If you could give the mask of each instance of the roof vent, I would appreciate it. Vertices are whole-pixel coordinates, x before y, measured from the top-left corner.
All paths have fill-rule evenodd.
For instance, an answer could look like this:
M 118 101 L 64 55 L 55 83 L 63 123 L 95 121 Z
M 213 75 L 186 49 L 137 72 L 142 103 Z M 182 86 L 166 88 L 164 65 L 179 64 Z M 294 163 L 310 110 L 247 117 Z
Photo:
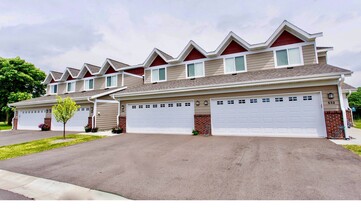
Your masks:
M 293 69 L 293 67 L 287 67 L 287 69 Z
M 237 75 L 237 73 L 233 73 L 232 75 Z
M 152 84 L 157 84 L 157 82 L 153 82 Z
M 87 91 L 83 90 L 81 92 L 83 93 Z
M 106 88 L 103 90 L 108 90 L 110 88 Z
M 195 78 L 190 78 L 190 80 L 195 80 Z

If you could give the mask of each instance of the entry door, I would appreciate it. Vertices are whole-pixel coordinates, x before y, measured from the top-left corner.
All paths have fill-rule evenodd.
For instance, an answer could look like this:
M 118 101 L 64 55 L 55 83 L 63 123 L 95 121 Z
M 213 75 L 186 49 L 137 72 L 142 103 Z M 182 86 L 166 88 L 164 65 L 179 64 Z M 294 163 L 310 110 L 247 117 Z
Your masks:
M 88 124 L 89 111 L 90 111 L 89 107 L 82 107 L 78 109 L 78 110 L 72 118 L 67 122 L 66 126 L 66 130 L 69 131 L 84 131 L 84 127 Z M 64 130 L 63 129 L 63 125 L 61 122 L 57 122 L 54 115 L 52 115 L 51 126 L 51 130 L 58 131 Z
M 298 94 L 276 95 L 270 95 L 250 97 L 231 98 L 219 99 L 212 99 L 211 104 L 212 130 L 213 135 L 267 136 L 305 137 L 325 137 L 326 133 L 323 109 L 321 105 L 322 101 L 319 93 L 313 93 L 311 94 Z
M 25 109 L 23 110 L 19 110 L 18 113 L 18 124 L 17 129 L 22 130 L 40 130 L 38 126 L 43 123 L 44 123 L 44 120 L 46 112 L 45 109 Z
M 174 101 L 172 102 L 158 102 L 150 103 L 128 104 L 127 107 L 127 132 L 132 133 L 153 133 L 176 134 L 191 134 L 194 127 L 194 105 L 193 101 Z

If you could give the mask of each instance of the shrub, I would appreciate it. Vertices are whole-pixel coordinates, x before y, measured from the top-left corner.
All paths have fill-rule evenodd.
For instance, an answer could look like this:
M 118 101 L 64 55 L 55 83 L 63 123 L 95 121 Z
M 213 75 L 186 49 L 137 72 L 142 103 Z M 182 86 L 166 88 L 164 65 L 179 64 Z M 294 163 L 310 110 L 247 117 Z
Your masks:
M 92 127 L 91 132 L 96 133 L 94 132 L 98 132 L 98 128 L 96 127 L 94 128 L 93 129 Z
M 39 125 L 38 127 L 42 130 L 40 131 L 49 131 L 50 130 L 50 126 L 46 124 L 42 124 L 44 123 L 40 124 Z
M 92 128 L 88 125 L 87 125 L 84 127 L 85 131 L 86 133 L 87 131 L 87 133 L 92 131 Z
M 199 133 L 200 132 L 194 129 L 193 130 L 192 132 L 194 136 L 198 135 Z
M 113 128 L 112 129 L 112 133 L 119 134 L 123 132 L 123 129 L 119 127 L 115 127 Z

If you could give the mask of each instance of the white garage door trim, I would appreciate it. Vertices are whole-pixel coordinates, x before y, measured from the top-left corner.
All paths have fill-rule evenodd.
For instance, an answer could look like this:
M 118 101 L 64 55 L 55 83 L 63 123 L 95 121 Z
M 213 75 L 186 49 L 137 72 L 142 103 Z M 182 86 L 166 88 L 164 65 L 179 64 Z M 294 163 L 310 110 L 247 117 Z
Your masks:
M 211 98 L 211 119 L 212 133 L 213 135 L 234 136 L 255 136 L 288 137 L 326 137 L 326 126 L 324 116 L 324 110 L 322 96 L 322 92 L 318 91 L 311 92 L 285 93 L 246 96 Z M 311 110 L 307 112 L 312 116 L 312 114 L 316 114 L 317 121 L 305 120 L 304 129 L 302 126 L 296 127 L 290 127 L 286 124 L 279 123 L 281 126 L 274 125 L 275 127 L 270 126 L 266 128 L 263 124 L 269 122 L 269 126 L 273 123 L 270 117 L 262 117 L 263 122 L 258 123 L 259 118 L 247 116 L 246 118 L 229 117 L 229 123 L 227 128 L 217 128 L 218 119 L 216 118 L 219 114 L 221 118 L 224 114 L 220 114 L 220 111 L 225 112 L 227 111 L 231 113 L 235 111 L 242 113 L 241 109 L 216 109 L 217 100 L 227 101 L 223 104 L 228 105 L 227 100 L 235 100 L 234 106 L 241 105 L 237 102 L 241 99 L 246 99 L 249 103 L 251 98 L 258 98 L 258 108 L 251 110 L 245 108 L 244 111 L 255 115 L 259 113 L 261 117 L 264 114 L 280 118 L 291 117 L 291 120 L 295 121 L 299 120 L 299 117 L 292 117 L 292 113 L 297 114 L 293 110 L 277 114 L 268 112 L 256 112 L 263 110 L 260 105 L 267 105 L 262 103 L 262 98 L 270 98 L 274 100 L 277 96 L 305 96 L 313 94 L 318 98 L 312 100 L 316 101 L 307 106 L 316 110 L 315 112 Z M 236 125 L 232 126 L 232 123 L 240 124 L 246 120 L 247 126 L 235 128 Z M 306 122 L 315 126 L 311 128 L 307 127 Z M 288 97 L 283 103 L 289 103 Z M 280 108 L 275 107 L 275 110 L 280 110 Z M 252 129 L 252 123 L 256 124 Z M 287 105 L 287 107 L 292 108 L 292 106 Z M 287 116 L 287 112 L 291 113 Z M 257 124 L 262 126 L 258 127 Z M 222 123 L 225 119 L 224 117 Z
M 66 130 L 69 131 L 84 131 L 84 126 L 88 124 L 88 120 L 90 108 L 89 106 L 85 106 L 80 108 L 79 109 L 71 119 L 67 122 L 66 126 Z M 56 131 L 62 131 L 63 129 L 63 123 L 57 122 L 54 115 L 52 113 L 51 126 L 51 130 Z
M 126 113 L 126 119 L 127 133 L 138 133 L 161 134 L 191 134 L 194 127 L 194 100 L 178 100 L 174 101 L 151 102 L 133 103 L 127 104 Z M 177 107 L 177 103 L 181 103 L 181 107 Z M 185 106 L 185 103 L 189 103 L 189 106 Z M 152 106 L 156 104 L 158 106 L 155 108 Z M 161 103 L 165 105 L 165 107 L 161 107 Z M 173 104 L 173 107 L 171 107 L 167 104 Z M 135 109 L 131 108 L 136 105 Z M 143 106 L 140 109 L 139 106 Z
M 24 109 L 18 111 L 18 122 L 17 129 L 20 130 L 40 130 L 39 125 L 40 124 L 44 123 L 44 119 L 46 115 L 46 109 Z

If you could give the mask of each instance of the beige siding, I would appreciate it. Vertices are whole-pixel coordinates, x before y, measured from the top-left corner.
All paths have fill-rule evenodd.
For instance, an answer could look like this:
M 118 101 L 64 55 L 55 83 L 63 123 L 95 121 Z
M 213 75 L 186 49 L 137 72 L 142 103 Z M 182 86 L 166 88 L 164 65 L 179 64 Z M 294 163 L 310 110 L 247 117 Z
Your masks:
M 138 86 L 143 84 L 143 78 L 136 77 L 127 75 L 124 75 L 124 86 L 131 87 Z
M 223 59 L 217 59 L 213 60 L 205 61 L 205 76 L 209 76 L 220 75 L 224 74 L 224 72 Z
M 317 92 L 322 91 L 323 106 L 325 111 L 336 111 L 340 110 L 339 104 L 339 100 L 337 96 L 337 86 L 335 85 L 333 86 L 322 86 L 305 88 L 283 89 L 272 90 L 262 91 L 240 92 L 234 93 L 227 93 L 210 95 L 194 96 L 188 96 L 172 98 L 164 98 L 143 100 L 139 100 L 123 102 L 120 104 L 126 106 L 126 104 L 131 103 L 151 102 L 168 101 L 185 100 L 189 100 L 200 101 L 200 106 L 195 106 L 195 114 L 210 114 L 210 105 L 204 105 L 204 101 L 208 101 L 209 104 L 211 98 L 230 97 L 236 97 L 258 95 L 267 95 L 287 93 L 312 92 L 314 91 Z M 334 101 L 334 104 L 330 103 L 327 97 L 327 93 L 335 93 L 335 98 L 331 101 Z M 122 116 L 126 116 L 126 110 L 120 114 Z
M 246 56 L 247 68 L 248 71 L 253 71 L 266 69 L 270 69 L 275 68 L 274 61 L 273 51 L 266 51 L 268 52 L 263 52 L 254 54 L 250 54 Z
M 305 65 L 314 64 L 318 63 L 316 62 L 316 58 L 314 44 L 310 45 L 307 45 L 302 47 L 303 56 L 304 64 Z
M 104 89 L 105 87 L 105 78 L 103 77 L 98 77 L 100 78 L 95 78 L 94 83 L 94 89 L 96 90 L 100 89 Z
M 186 68 L 184 64 L 181 65 L 171 66 L 167 68 L 167 79 L 168 81 L 175 80 L 185 79 L 186 77 L 186 76 L 185 70 Z
M 122 85 L 122 74 L 118 74 L 117 77 L 117 87 L 121 87 Z
M 323 57 L 318 57 L 318 60 L 319 64 L 327 64 L 327 61 L 326 56 L 321 56 Z
M 151 71 L 149 70 L 145 70 L 144 77 L 144 83 L 151 83 Z
M 60 83 L 62 84 L 58 84 L 58 94 L 64 94 L 66 91 L 66 83 Z
M 117 124 L 118 105 L 115 103 L 97 103 L 97 107 L 96 126 L 101 130 L 105 130 L 110 129 L 116 126 Z M 100 113 L 100 115 L 97 114 Z
M 76 92 L 79 92 L 84 91 L 84 84 L 85 80 L 80 80 L 76 82 Z
M 49 95 L 50 93 L 50 85 L 47 85 L 47 93 L 45 94 Z

